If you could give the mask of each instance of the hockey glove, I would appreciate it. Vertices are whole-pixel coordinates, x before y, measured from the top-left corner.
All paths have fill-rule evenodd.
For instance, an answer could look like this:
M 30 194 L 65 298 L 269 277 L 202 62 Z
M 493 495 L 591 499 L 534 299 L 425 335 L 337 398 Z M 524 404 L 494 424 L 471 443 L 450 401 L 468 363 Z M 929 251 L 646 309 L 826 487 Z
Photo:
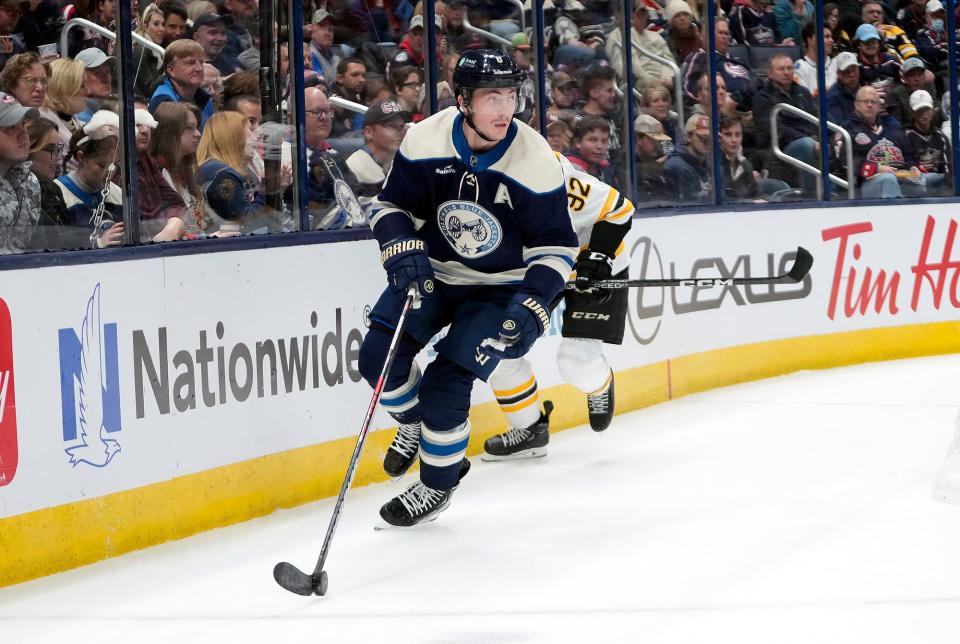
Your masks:
M 420 297 L 429 297 L 433 295 L 434 289 L 434 273 L 427 252 L 426 244 L 423 240 L 406 238 L 407 239 L 395 239 L 385 244 L 381 250 L 381 261 L 387 273 L 389 287 L 402 296 L 406 295 L 410 285 L 416 285 Z
M 607 290 L 591 286 L 592 281 L 611 279 L 613 259 L 604 253 L 585 249 L 578 256 L 574 269 L 577 274 L 575 286 L 578 293 L 588 295 L 590 300 L 596 303 L 602 303 L 612 298 L 612 293 Z
M 525 355 L 540 336 L 550 327 L 550 311 L 537 297 L 524 293 L 514 295 L 506 308 L 504 320 L 501 325 L 499 339 L 487 338 L 481 344 L 480 350 L 484 355 L 501 359 L 514 359 Z

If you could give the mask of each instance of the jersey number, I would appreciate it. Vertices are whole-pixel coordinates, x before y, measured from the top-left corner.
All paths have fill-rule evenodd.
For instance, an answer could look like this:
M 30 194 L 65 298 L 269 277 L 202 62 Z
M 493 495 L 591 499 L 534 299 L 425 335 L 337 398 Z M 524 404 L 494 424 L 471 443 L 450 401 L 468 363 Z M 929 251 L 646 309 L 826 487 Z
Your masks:
M 569 203 L 569 208 L 575 212 L 582 210 L 586 204 L 586 200 L 589 195 L 592 186 L 584 184 L 576 178 L 570 177 L 568 184 L 568 190 L 567 194 Z

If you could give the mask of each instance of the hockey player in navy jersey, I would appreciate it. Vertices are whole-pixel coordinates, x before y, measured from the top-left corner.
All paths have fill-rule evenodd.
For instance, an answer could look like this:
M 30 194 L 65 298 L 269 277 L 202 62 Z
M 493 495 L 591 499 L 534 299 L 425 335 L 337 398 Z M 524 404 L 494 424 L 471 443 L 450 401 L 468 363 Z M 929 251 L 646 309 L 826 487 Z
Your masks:
M 463 53 L 452 76 L 458 104 L 417 124 L 406 135 L 383 187 L 370 209 L 370 225 L 379 243 L 389 285 L 370 312 L 370 329 L 360 349 L 359 369 L 372 386 L 381 370 L 408 287 L 415 286 L 420 296 L 419 307 L 410 314 L 380 403 L 401 426 L 383 463 L 390 476 L 401 476 L 420 455 L 420 480 L 381 507 L 380 516 L 390 525 L 407 526 L 430 520 L 447 507 L 458 482 L 470 432 L 468 413 L 474 379 L 486 380 L 500 361 L 523 356 L 549 325 L 549 307 L 561 294 L 577 253 L 577 239 L 567 212 L 563 173 L 546 141 L 535 131 L 512 117 L 523 108 L 519 92 L 521 74 L 509 56 L 498 50 L 480 49 Z M 446 336 L 435 345 L 437 357 L 421 373 L 414 359 L 435 334 L 448 326 Z
M 558 350 L 557 363 L 564 380 L 586 393 L 589 422 L 594 431 L 603 431 L 609 427 L 614 411 L 614 375 L 603 351 L 603 343 L 620 344 L 625 331 L 628 289 L 600 290 L 590 286 L 592 280 L 627 277 L 629 255 L 624 246 L 624 239 L 630 228 L 634 208 L 632 203 L 612 187 L 572 165 L 566 158 L 558 155 L 565 177 L 569 213 L 582 250 L 575 265 L 577 288 L 566 291 L 562 330 L 563 339 Z M 528 360 L 521 358 L 502 361 L 488 381 L 511 427 L 508 431 L 491 437 L 485 442 L 482 460 L 505 460 L 546 456 L 549 439 L 549 418 L 553 403 L 546 401 L 541 414 L 537 381 Z

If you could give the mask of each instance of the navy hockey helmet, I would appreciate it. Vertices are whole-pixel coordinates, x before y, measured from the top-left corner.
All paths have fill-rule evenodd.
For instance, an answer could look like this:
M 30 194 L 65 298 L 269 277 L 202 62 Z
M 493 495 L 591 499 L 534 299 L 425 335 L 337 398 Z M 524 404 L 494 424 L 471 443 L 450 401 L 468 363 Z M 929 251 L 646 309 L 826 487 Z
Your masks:
M 511 88 L 519 91 L 523 76 L 521 71 L 509 55 L 498 49 L 475 49 L 463 52 L 453 73 L 453 88 L 455 96 L 463 96 L 465 103 L 469 104 L 473 89 L 484 88 Z

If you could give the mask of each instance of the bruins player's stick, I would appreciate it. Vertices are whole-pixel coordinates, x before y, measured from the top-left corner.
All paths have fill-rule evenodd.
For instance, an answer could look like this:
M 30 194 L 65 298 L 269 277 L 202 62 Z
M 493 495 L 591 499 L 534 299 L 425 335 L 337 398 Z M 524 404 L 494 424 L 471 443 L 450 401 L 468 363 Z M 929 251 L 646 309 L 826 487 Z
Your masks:
M 603 289 L 619 289 L 635 287 L 675 287 L 682 286 L 705 287 L 735 285 L 754 285 L 787 284 L 797 283 L 803 280 L 808 273 L 813 263 L 813 257 L 804 247 L 797 247 L 794 262 L 790 270 L 785 274 L 763 277 L 703 277 L 673 278 L 633 279 L 621 279 L 599 280 L 589 282 L 589 287 Z M 566 289 L 572 289 L 578 288 L 576 282 L 567 282 Z
M 347 491 L 351 485 L 374 412 L 398 349 L 408 313 L 418 295 L 417 289 L 414 284 L 409 289 L 393 336 L 391 340 L 383 367 L 379 376 L 350 462 L 335 505 L 315 568 L 311 574 L 304 573 L 295 566 L 287 562 L 276 563 L 273 573 L 275 579 L 280 586 L 289 591 L 304 596 L 317 595 L 324 596 L 328 586 L 328 577 L 323 568 L 338 521 Z

